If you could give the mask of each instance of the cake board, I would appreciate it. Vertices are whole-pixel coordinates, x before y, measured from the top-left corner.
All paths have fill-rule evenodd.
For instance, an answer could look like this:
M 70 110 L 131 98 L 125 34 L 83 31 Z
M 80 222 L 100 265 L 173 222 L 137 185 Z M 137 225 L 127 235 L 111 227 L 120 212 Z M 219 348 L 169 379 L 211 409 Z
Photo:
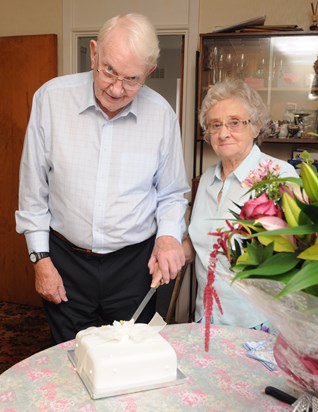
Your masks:
M 124 389 L 111 390 L 103 391 L 95 391 L 90 382 L 85 375 L 82 376 L 78 373 L 75 355 L 75 350 L 68 350 L 68 356 L 74 368 L 84 385 L 87 391 L 92 399 L 98 399 L 117 396 L 133 393 L 145 391 L 158 389 L 171 386 L 179 385 L 185 383 L 187 377 L 177 368 L 177 376 L 176 380 L 171 381 L 167 382 L 162 382 L 157 384 L 145 385 L 141 385 Z

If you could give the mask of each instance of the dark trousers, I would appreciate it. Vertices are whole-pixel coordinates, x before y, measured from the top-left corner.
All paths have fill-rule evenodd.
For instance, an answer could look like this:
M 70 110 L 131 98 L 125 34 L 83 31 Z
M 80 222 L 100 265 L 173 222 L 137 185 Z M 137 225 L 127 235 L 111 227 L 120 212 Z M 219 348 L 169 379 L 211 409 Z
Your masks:
M 151 278 L 147 265 L 154 245 L 155 236 L 142 242 L 105 255 L 95 256 L 90 256 L 74 249 L 71 245 L 50 232 L 50 254 L 53 262 L 63 280 L 68 300 L 57 305 L 53 303 L 43 300 L 44 307 L 48 318 L 54 343 L 59 343 L 75 338 L 76 333 L 91 326 L 99 326 L 103 324 L 112 324 L 114 320 L 129 320 L 150 288 Z M 155 294 L 140 316 L 137 322 L 148 323 L 156 312 L 156 301 Z

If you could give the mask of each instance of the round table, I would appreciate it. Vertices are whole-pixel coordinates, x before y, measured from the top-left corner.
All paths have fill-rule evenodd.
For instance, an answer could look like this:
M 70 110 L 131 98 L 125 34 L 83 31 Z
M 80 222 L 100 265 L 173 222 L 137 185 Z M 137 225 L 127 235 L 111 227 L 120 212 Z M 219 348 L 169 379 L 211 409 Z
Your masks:
M 168 325 L 160 332 L 173 346 L 178 356 L 178 367 L 187 378 L 182 384 L 170 386 L 163 388 L 119 396 L 93 400 L 89 395 L 68 357 L 68 351 L 74 349 L 74 341 L 66 342 L 52 347 L 36 354 L 18 363 L 0 375 L 0 411 L 5 412 L 49 411 L 68 412 L 103 412 L 107 411 L 144 412 L 156 411 L 165 412 L 182 412 L 193 411 L 197 412 L 252 411 L 277 412 L 292 411 L 292 407 L 279 401 L 264 393 L 265 386 L 273 386 L 290 393 L 291 391 L 283 375 L 279 371 L 272 372 L 258 361 L 247 356 L 243 343 L 247 341 L 255 341 L 272 338 L 268 333 L 248 329 L 211 325 L 210 352 L 204 352 L 204 326 L 196 323 L 175 325 Z

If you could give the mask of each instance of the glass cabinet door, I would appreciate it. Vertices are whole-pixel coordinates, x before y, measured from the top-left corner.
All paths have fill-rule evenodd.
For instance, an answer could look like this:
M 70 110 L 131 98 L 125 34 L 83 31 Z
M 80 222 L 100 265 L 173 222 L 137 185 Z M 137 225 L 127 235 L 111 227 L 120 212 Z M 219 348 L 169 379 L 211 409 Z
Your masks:
M 240 78 L 259 92 L 270 111 L 273 123 L 279 126 L 285 123 L 296 127 L 291 127 L 286 138 L 305 138 L 317 131 L 318 87 L 317 81 L 318 77 L 318 35 L 310 33 L 277 35 L 253 35 L 240 33 L 227 34 L 201 35 L 198 80 L 198 110 L 209 86 L 228 77 L 235 78 Z M 197 139 L 202 135 L 198 125 L 197 132 Z M 313 66 L 316 61 L 316 67 L 316 74 Z M 270 137 L 278 137 L 278 127 L 277 134 Z
M 303 124 L 304 128 L 304 132 L 308 131 L 317 131 L 316 116 L 318 104 L 318 94 L 314 87 L 315 79 L 314 63 L 317 59 L 318 49 L 318 36 L 288 36 L 284 37 L 275 37 L 271 38 L 271 64 L 269 68 L 271 75 L 270 92 L 268 98 L 268 105 L 270 109 L 273 120 L 277 120 L 294 121 L 295 124 Z
M 270 55 L 270 39 L 266 38 L 263 39 L 255 38 L 244 39 L 235 37 L 237 38 L 226 38 L 208 39 L 204 40 L 203 53 L 202 88 L 202 98 L 203 98 L 209 85 L 211 85 L 223 80 L 228 77 L 236 78 L 240 78 L 258 90 L 267 91 L 268 87 L 268 67 Z

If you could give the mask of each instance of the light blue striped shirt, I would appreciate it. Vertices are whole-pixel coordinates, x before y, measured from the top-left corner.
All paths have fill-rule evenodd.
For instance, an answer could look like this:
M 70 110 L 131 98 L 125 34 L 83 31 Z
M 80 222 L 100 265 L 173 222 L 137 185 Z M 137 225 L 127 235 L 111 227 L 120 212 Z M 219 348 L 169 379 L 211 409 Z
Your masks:
M 157 233 L 157 236 L 170 235 L 180 240 L 185 229 L 184 216 L 187 204 L 184 194 L 189 191 L 184 165 L 179 126 L 175 113 L 163 97 L 146 86 L 142 87 L 134 100 L 115 117 L 109 120 L 97 104 L 94 96 L 92 72 L 59 77 L 46 83 L 34 94 L 32 110 L 26 134 L 20 169 L 19 209 L 16 213 L 17 232 L 25 234 L 29 251 L 49 251 L 48 236 L 50 226 L 76 245 L 100 253 L 108 253 L 142 241 Z

